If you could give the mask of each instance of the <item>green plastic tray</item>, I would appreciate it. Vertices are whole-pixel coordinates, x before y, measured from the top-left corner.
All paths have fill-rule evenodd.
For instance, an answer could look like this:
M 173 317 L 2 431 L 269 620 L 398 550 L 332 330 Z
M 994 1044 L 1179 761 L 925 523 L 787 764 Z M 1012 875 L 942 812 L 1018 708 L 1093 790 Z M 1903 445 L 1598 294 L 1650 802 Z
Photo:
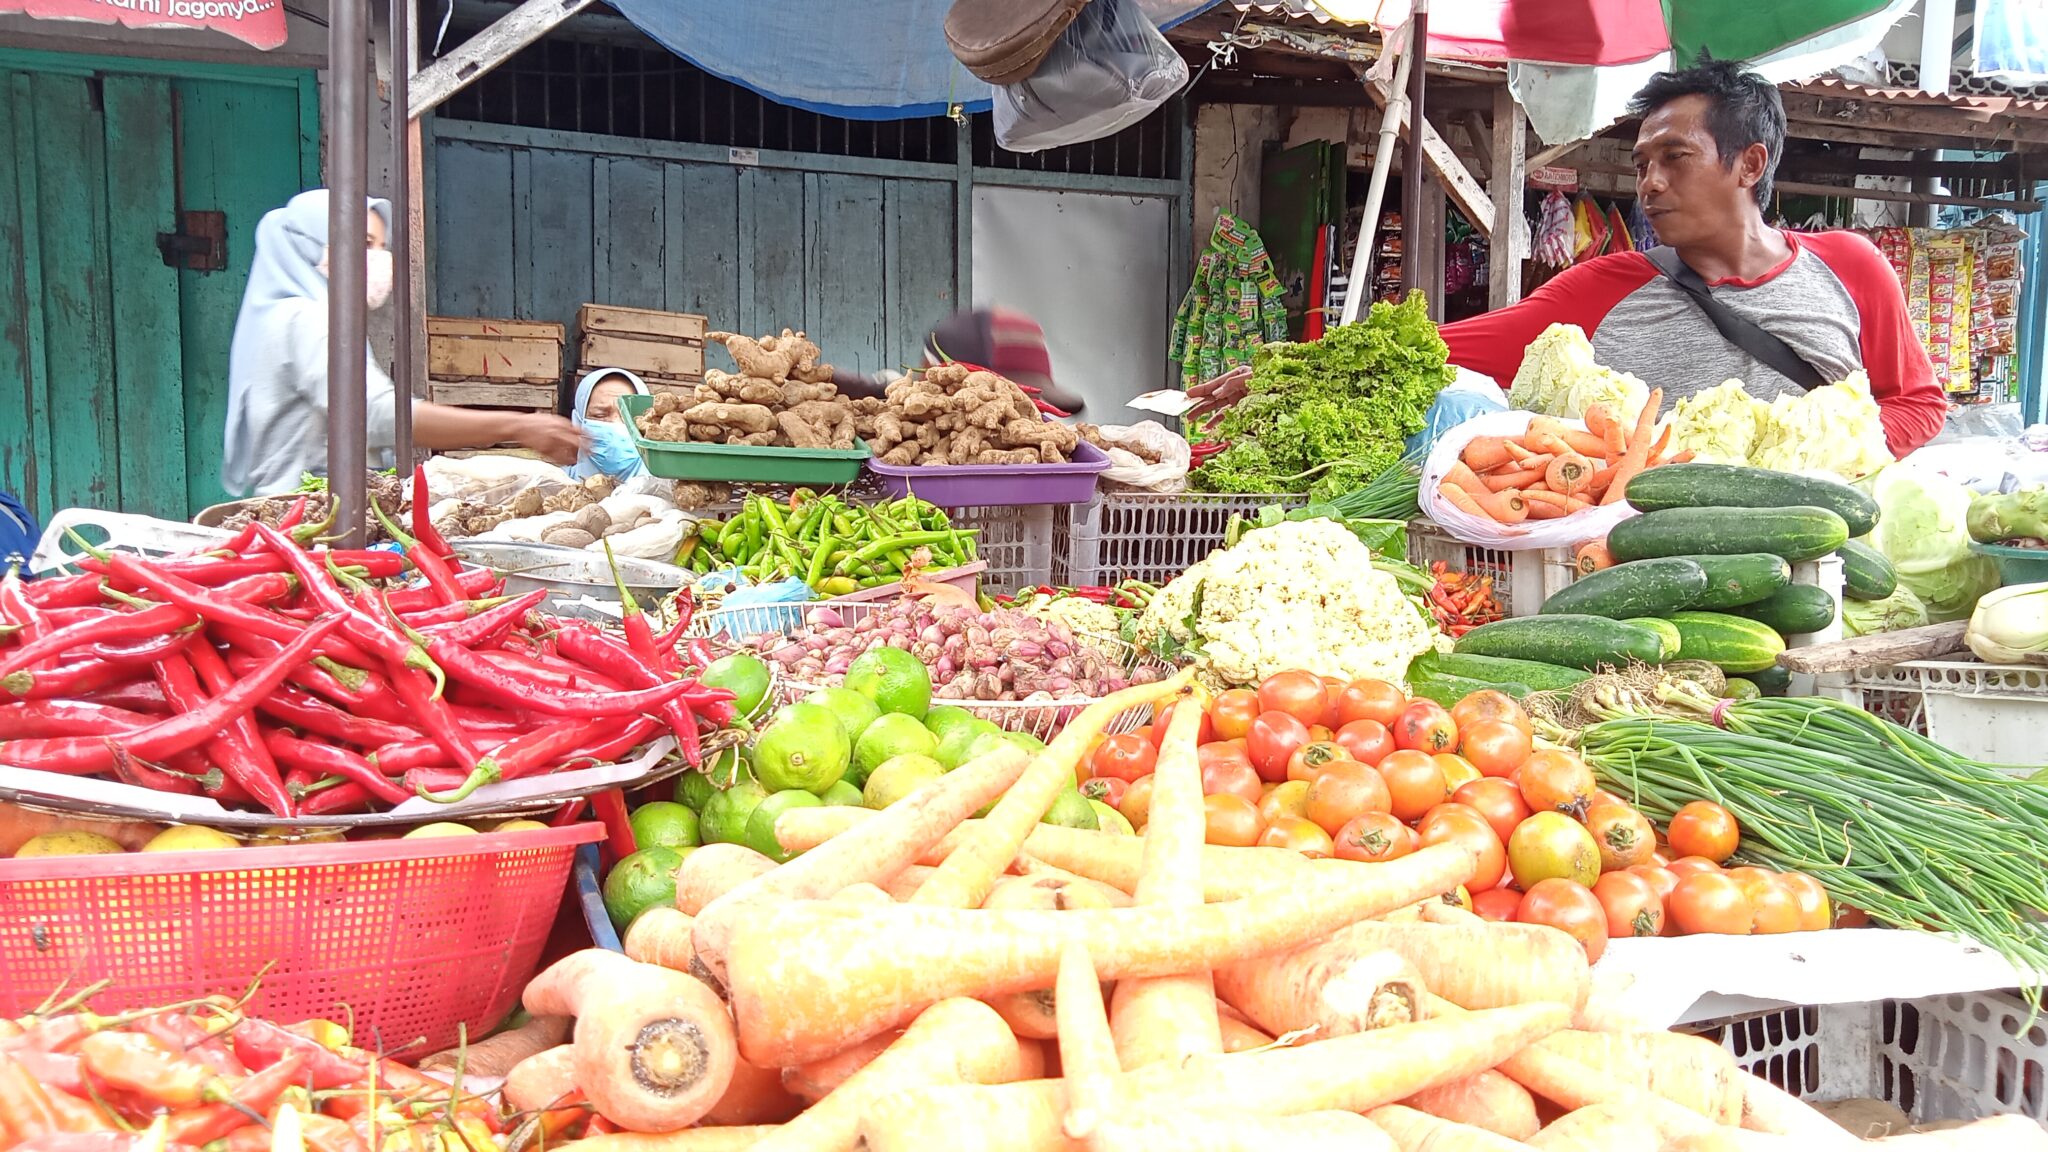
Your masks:
M 2003 545 L 1972 542 L 1969 546 L 1972 552 L 1992 557 L 2000 567 L 2002 586 L 2010 586 L 2048 581 L 2048 549 L 2021 548 Z
M 638 430 L 637 420 L 652 404 L 652 396 L 626 395 L 619 399 L 628 432 L 651 474 L 662 478 L 687 480 L 825 485 L 850 483 L 857 478 L 871 453 L 864 441 L 857 440 L 854 450 L 805 449 L 671 442 L 645 439 Z

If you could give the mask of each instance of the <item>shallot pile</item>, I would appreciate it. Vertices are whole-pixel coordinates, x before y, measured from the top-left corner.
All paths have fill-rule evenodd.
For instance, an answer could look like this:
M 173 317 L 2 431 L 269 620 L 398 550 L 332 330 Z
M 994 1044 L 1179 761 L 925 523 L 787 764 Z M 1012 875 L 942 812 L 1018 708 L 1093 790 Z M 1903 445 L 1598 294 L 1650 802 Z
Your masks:
M 1128 673 L 1121 662 L 1079 642 L 1069 628 L 1005 608 L 985 613 L 962 605 L 938 605 L 907 598 L 864 614 L 849 625 L 839 610 L 818 606 L 806 615 L 806 632 L 794 637 L 775 635 L 758 638 L 753 645 L 798 682 L 822 685 L 836 684 L 854 659 L 880 645 L 911 651 L 931 670 L 934 700 L 973 701 L 1030 701 L 1103 696 L 1132 684 L 1158 679 L 1158 670 L 1144 665 Z

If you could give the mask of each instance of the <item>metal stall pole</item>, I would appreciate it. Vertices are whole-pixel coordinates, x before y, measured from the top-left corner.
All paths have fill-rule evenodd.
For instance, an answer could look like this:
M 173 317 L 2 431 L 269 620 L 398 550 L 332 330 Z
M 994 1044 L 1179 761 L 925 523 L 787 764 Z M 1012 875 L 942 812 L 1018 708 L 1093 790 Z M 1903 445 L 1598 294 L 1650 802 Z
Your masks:
M 334 0 L 330 7 L 328 152 L 329 176 L 329 211 L 328 484 L 344 546 L 360 547 L 364 543 L 366 499 L 366 363 L 367 95 L 368 49 L 367 0 Z
M 1412 29 L 1397 60 L 1387 102 L 1381 110 L 1381 121 L 1361 224 L 1352 262 L 1340 324 L 1354 324 L 1367 310 L 1371 294 L 1369 280 L 1374 260 L 1374 241 L 1401 118 L 1405 115 L 1405 93 L 1417 42 L 1413 37 Z M 1393 43 L 1382 33 L 1382 53 L 1396 50 Z
M 1421 211 L 1423 181 L 1424 96 L 1427 44 L 1428 0 L 1413 0 L 1409 42 L 1416 62 L 1411 65 L 1408 75 L 1409 131 L 1403 156 L 1402 253 L 1402 293 L 1405 297 L 1419 285 L 1423 215 Z M 1441 295 L 1442 285 L 1431 287 L 1430 296 Z
M 412 0 L 390 0 L 391 70 L 390 98 L 391 184 L 395 209 L 388 233 L 394 261 L 394 278 L 391 298 L 394 336 L 393 376 L 395 461 L 401 477 L 411 473 L 414 463 L 412 420 L 414 341 L 412 303 L 409 92 L 413 61 Z

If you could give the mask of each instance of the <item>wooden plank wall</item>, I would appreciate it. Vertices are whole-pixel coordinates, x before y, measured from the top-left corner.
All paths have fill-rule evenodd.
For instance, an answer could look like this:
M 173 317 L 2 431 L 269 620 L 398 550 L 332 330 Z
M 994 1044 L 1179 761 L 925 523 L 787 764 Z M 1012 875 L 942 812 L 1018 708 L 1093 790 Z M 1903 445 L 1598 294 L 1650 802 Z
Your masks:
M 573 322 L 576 308 L 587 301 L 704 314 L 714 327 L 756 334 L 794 327 L 811 333 L 832 363 L 867 373 L 908 364 L 932 323 L 956 309 L 954 194 L 950 181 L 895 176 L 831 173 L 442 138 L 436 142 L 432 248 L 435 313 Z M 712 367 L 731 367 L 721 352 L 713 353 Z

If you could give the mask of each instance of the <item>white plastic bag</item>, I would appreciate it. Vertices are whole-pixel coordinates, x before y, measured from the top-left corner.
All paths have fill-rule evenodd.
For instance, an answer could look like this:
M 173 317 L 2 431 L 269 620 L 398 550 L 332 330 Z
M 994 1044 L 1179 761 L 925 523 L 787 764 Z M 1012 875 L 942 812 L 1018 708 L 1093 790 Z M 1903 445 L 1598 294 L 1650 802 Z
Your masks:
M 1482 415 L 1451 428 L 1438 439 L 1425 461 L 1418 497 L 1421 513 L 1462 542 L 1511 551 L 1572 547 L 1589 540 L 1604 538 L 1615 525 L 1637 513 L 1623 501 L 1594 507 L 1559 519 L 1506 525 L 1460 511 L 1440 495 L 1439 487 L 1466 447 L 1477 436 L 1519 436 L 1526 432 L 1536 413 L 1512 410 Z M 1567 427 L 1584 427 L 1576 421 L 1564 421 Z
M 1033 152 L 1107 137 L 1143 119 L 1188 83 L 1186 64 L 1134 0 L 1091 0 L 1064 31 L 1030 79 L 993 89 L 993 120 L 998 144 L 1012 152 Z
M 508 500 L 526 488 L 538 486 L 549 492 L 576 483 L 565 471 L 543 460 L 492 453 L 484 453 L 468 457 L 434 456 L 424 463 L 430 495 L 435 499 L 451 498 L 481 503 Z
M 1102 426 L 1097 429 L 1100 437 L 1111 445 L 1108 454 L 1112 465 L 1098 477 L 1103 483 L 1125 488 L 1162 493 L 1177 493 L 1184 490 L 1191 465 L 1191 452 L 1187 440 L 1156 421 L 1144 421 L 1132 426 Z M 1122 445 L 1140 447 L 1159 457 L 1159 463 L 1148 463 L 1135 453 L 1123 450 Z

